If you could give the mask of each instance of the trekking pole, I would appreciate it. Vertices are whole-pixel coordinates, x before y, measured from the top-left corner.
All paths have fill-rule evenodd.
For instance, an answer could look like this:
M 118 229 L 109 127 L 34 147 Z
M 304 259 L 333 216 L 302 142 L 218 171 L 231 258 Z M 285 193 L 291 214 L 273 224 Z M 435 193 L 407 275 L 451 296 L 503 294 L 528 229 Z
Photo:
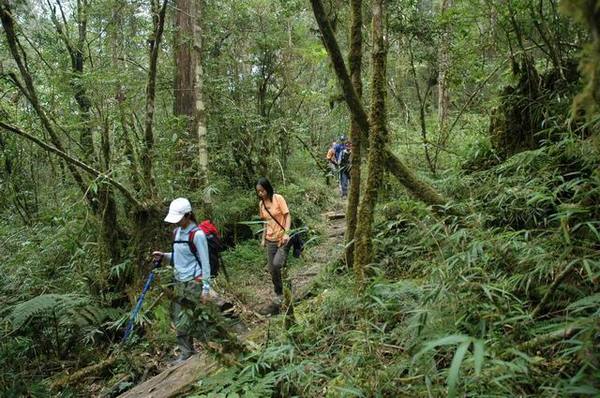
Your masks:
M 160 266 L 161 261 L 160 259 L 153 262 L 153 267 L 150 273 L 139 298 L 136 305 L 131 313 L 129 322 L 122 340 L 123 343 L 127 341 L 133 330 L 134 322 L 140 310 L 146 293 L 149 289 L 154 278 L 154 270 Z

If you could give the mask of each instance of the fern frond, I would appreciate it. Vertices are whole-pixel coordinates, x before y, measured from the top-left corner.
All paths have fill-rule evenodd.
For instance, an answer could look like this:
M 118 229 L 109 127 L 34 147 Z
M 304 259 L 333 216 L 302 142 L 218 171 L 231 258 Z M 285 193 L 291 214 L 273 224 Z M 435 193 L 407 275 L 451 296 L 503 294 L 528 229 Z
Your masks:
M 74 324 L 80 327 L 95 326 L 100 325 L 108 320 L 113 320 L 121 315 L 119 311 L 111 308 L 104 308 L 89 304 L 78 307 L 75 307 L 68 310 L 68 317 L 66 313 L 61 319 L 62 324 Z
M 43 317 L 55 315 L 60 316 L 64 314 L 68 311 L 81 306 L 88 304 L 88 300 L 83 296 L 71 294 L 44 294 L 18 304 L 14 306 L 12 311 L 8 318 L 15 331 L 21 328 L 32 319 L 38 317 Z

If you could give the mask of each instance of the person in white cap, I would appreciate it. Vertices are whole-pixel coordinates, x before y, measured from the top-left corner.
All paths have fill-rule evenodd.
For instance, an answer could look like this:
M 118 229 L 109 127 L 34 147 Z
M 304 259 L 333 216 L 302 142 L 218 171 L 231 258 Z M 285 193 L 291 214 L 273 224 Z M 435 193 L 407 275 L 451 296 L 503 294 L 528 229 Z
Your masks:
M 191 357 L 195 352 L 192 338 L 189 332 L 189 326 L 185 327 L 181 322 L 183 313 L 181 301 L 188 300 L 194 303 L 206 303 L 210 294 L 210 278 L 211 274 L 209 260 L 207 239 L 203 231 L 199 229 L 189 200 L 185 198 L 177 198 L 171 202 L 168 213 L 164 221 L 177 226 L 173 234 L 173 247 L 172 252 L 164 252 L 156 251 L 152 253 L 155 260 L 167 261 L 173 264 L 175 280 L 175 292 L 180 301 L 173 304 L 173 319 L 176 324 L 177 343 L 180 349 L 180 353 L 175 363 L 182 362 Z M 190 233 L 193 237 L 193 243 L 196 248 L 196 253 L 192 252 L 190 245 Z

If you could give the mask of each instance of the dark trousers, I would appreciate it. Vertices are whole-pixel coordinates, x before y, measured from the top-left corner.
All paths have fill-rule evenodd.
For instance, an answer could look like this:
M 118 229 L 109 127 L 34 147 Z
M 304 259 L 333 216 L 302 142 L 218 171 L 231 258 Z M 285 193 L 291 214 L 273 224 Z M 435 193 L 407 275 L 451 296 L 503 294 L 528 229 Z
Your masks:
M 172 319 L 176 326 L 176 335 L 177 345 L 180 347 L 182 355 L 194 354 L 193 338 L 190 334 L 191 328 L 194 323 L 191 319 L 185 319 L 185 313 L 184 306 L 181 304 L 185 301 L 189 307 L 191 302 L 201 306 L 202 283 L 198 283 L 194 281 L 190 281 L 186 282 L 176 282 L 174 288 L 177 301 L 172 303 Z
M 278 247 L 278 242 L 266 241 L 266 247 L 267 263 L 271 275 L 275 293 L 277 295 L 283 295 L 282 269 L 286 263 L 289 251 L 289 245 Z
M 346 198 L 348 191 L 348 185 L 350 180 L 350 176 L 348 172 L 344 170 L 340 172 L 340 185 L 339 183 L 340 189 L 340 194 L 342 198 Z

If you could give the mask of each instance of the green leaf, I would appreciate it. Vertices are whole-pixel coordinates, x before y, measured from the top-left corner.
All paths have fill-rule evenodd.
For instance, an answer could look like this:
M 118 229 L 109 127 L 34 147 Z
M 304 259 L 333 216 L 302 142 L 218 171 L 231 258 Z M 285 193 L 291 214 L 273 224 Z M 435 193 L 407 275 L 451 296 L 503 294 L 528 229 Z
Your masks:
M 475 375 L 480 376 L 484 360 L 485 354 L 485 349 L 483 340 L 477 339 L 473 341 L 473 351 L 474 361 Z
M 351 396 L 362 397 L 365 395 L 359 389 L 347 387 L 342 387 L 334 386 L 333 389 L 345 393 L 344 396 Z
M 454 398 L 456 395 L 456 387 L 458 380 L 460 368 L 462 364 L 463 360 L 470 345 L 471 341 L 470 340 L 462 343 L 457 349 L 453 358 L 449 372 L 447 381 L 448 387 L 448 398 Z
M 424 353 L 433 349 L 439 346 L 444 346 L 457 344 L 471 341 L 471 337 L 464 335 L 451 335 L 427 343 L 422 350 L 418 352 L 414 357 L 417 358 L 424 354 Z

